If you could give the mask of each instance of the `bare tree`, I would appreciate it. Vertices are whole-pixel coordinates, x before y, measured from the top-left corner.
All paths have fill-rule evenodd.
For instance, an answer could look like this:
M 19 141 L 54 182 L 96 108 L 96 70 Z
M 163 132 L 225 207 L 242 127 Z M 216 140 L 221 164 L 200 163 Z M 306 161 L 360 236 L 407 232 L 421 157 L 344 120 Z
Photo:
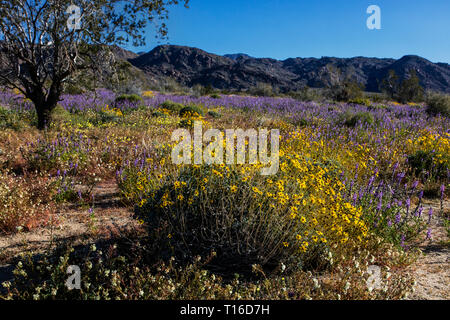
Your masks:
M 17 89 L 34 103 L 38 118 L 38 128 L 43 129 L 51 122 L 51 112 L 60 100 L 64 82 L 76 71 L 98 66 L 102 58 L 101 53 L 103 46 L 113 44 L 121 45 L 130 42 L 136 46 L 143 45 L 145 41 L 145 30 L 149 22 L 156 22 L 158 36 L 164 38 L 167 34 L 167 28 L 164 22 L 168 17 L 168 7 L 182 2 L 187 8 L 188 0 L 0 0 L 0 83 L 8 87 Z

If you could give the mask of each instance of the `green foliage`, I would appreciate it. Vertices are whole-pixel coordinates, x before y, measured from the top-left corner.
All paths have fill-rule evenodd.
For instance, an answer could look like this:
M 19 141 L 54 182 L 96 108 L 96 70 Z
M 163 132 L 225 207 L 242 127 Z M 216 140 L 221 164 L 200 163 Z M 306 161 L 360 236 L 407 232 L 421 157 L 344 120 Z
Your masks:
M 293 273 L 288 277 L 284 275 L 282 269 L 275 273 L 266 275 L 257 264 L 251 269 L 255 280 L 251 281 L 236 274 L 232 277 L 225 279 L 207 270 L 214 253 L 204 258 L 196 257 L 193 263 L 181 265 L 171 258 L 166 262 L 148 263 L 148 241 L 132 239 L 131 244 L 125 244 L 122 238 L 115 242 L 102 242 L 82 247 L 59 247 L 53 252 L 34 257 L 29 254 L 22 257 L 13 271 L 14 280 L 2 283 L 6 292 L 0 299 L 27 300 L 200 300 L 265 300 L 348 299 L 400 299 L 410 292 L 412 285 L 412 279 L 398 272 L 387 278 L 388 269 L 383 267 L 381 277 L 384 290 L 368 290 L 367 279 L 362 268 L 353 266 L 346 267 L 335 275 L 335 279 L 331 281 L 323 281 L 315 277 L 310 273 L 300 271 Z M 67 284 L 69 266 L 80 266 L 80 289 L 69 290 Z M 358 266 L 368 262 L 356 256 Z
M 2 32 L 2 39 L 15 39 L 10 41 L 2 41 L 3 65 L 19 65 L 23 63 L 23 55 L 27 56 L 27 72 L 21 72 L 19 68 L 12 68 L 7 80 L 2 79 L 2 83 L 14 84 L 19 90 L 18 83 L 22 85 L 24 95 L 34 103 L 38 118 L 38 129 L 44 129 L 51 124 L 50 112 L 60 100 L 65 84 L 77 71 L 86 70 L 96 75 L 92 77 L 102 79 L 115 72 L 114 68 L 115 60 L 113 54 L 104 51 L 106 46 L 115 44 L 122 45 L 129 42 L 129 37 L 133 45 L 137 46 L 146 44 L 144 34 L 148 24 L 155 20 L 160 22 L 156 33 L 164 38 L 167 34 L 167 27 L 163 21 L 168 18 L 168 7 L 181 3 L 188 4 L 189 0 L 172 0 L 164 1 L 142 0 L 135 5 L 117 5 L 117 1 L 90 1 L 88 6 L 83 6 L 83 15 L 90 18 L 88 22 L 84 21 L 83 32 L 68 38 L 64 28 L 69 18 L 69 12 L 65 12 L 65 8 L 71 1 L 27 1 L 3 0 L 0 6 L 0 28 Z M 38 35 L 46 34 L 48 38 L 44 41 L 60 44 L 52 46 L 52 50 L 42 50 L 42 46 L 36 46 L 36 37 L 31 34 Z M 11 12 L 15 12 L 14 23 L 18 26 L 27 26 L 27 31 L 23 32 L 21 27 L 11 28 Z M 49 65 L 53 66 L 51 72 L 41 72 L 47 70 Z M 110 21 L 105 24 L 105 18 Z M 80 56 L 87 57 L 80 60 Z
M 320 91 L 322 90 L 309 88 L 310 87 L 306 86 L 301 89 L 296 91 L 291 91 L 287 93 L 287 95 L 297 100 L 302 101 L 308 101 L 306 102 L 313 101 L 320 101 L 324 100 L 323 92 Z
M 370 93 L 366 95 L 370 101 L 374 103 L 382 103 L 386 101 L 386 95 L 382 93 Z
M 333 100 L 346 102 L 357 99 L 361 99 L 363 96 L 363 86 L 360 84 L 350 79 L 345 79 L 342 83 L 335 85 L 330 88 L 330 96 Z
M 198 105 L 189 105 L 187 106 L 182 108 L 179 113 L 181 117 L 194 115 L 195 114 L 202 116 L 204 115 L 203 107 Z
M 52 111 L 51 115 L 52 121 L 55 124 L 60 124 L 71 120 L 71 114 L 60 105 L 58 104 Z
M 354 104 L 366 106 L 368 107 L 371 106 L 371 102 L 368 98 L 364 98 L 360 97 L 358 98 L 357 98 L 349 100 L 349 103 Z
M 295 126 L 304 127 L 308 126 L 308 121 L 305 119 L 301 118 L 301 119 L 296 120 L 294 123 Z
M 11 129 L 17 131 L 23 129 L 25 126 L 18 112 L 15 112 L 11 110 L 9 110 L 1 106 L 0 107 L 0 129 Z
M 68 176 L 60 176 L 54 181 L 51 187 L 57 191 L 54 197 L 53 197 L 56 203 L 74 202 L 80 198 L 75 188 L 75 184 L 72 177 Z
M 274 88 L 271 84 L 265 83 L 258 83 L 257 85 L 249 90 L 249 93 L 256 96 L 271 97 L 275 96 L 278 94 L 278 90 L 274 89 Z
M 179 113 L 184 107 L 184 105 L 179 103 L 176 103 L 172 101 L 168 100 L 167 100 L 161 105 L 161 109 L 162 108 L 166 109 L 174 113 Z
M 424 100 L 424 89 L 420 85 L 420 81 L 415 71 L 416 70 L 411 70 L 408 78 L 403 81 L 400 86 L 398 94 L 397 100 L 402 103 L 411 102 L 420 102 Z
M 437 94 L 433 94 L 428 97 L 427 102 L 427 113 L 434 116 L 439 114 L 446 117 L 450 117 L 450 95 Z
M 424 89 L 420 85 L 420 81 L 414 69 L 409 71 L 409 76 L 400 83 L 399 78 L 396 74 L 394 70 L 390 70 L 387 76 L 382 82 L 380 86 L 381 91 L 386 94 L 389 98 L 393 99 L 401 103 L 414 102 L 420 102 L 424 100 Z
M 64 93 L 73 95 L 82 94 L 86 92 L 86 90 L 81 85 L 73 83 L 69 83 L 64 86 Z
M 382 81 L 380 85 L 380 89 L 385 95 L 391 99 L 396 99 L 399 89 L 399 79 L 397 75 L 394 70 L 389 70 L 389 72 L 387 76 Z
M 428 180 L 435 178 L 443 178 L 447 177 L 447 173 L 450 168 L 445 164 L 449 162 L 445 161 L 440 163 L 436 157 L 436 153 L 433 151 L 418 150 L 413 154 L 408 156 L 408 163 L 410 167 L 417 176 L 421 176 L 426 175 L 428 178 Z
M 375 121 L 374 116 L 369 112 L 356 112 L 358 113 L 345 112 L 340 118 L 340 122 L 344 124 L 345 126 L 350 127 L 354 127 L 359 124 L 368 125 L 373 125 Z
M 55 172 L 58 170 L 66 170 L 68 174 L 71 172 L 75 173 L 79 169 L 86 167 L 88 159 L 88 155 L 85 149 L 79 146 L 74 146 L 78 143 L 83 143 L 78 138 L 68 141 L 67 146 L 61 142 L 41 140 L 32 150 L 22 150 L 22 156 L 25 160 L 29 169 L 32 171 L 44 172 L 48 171 Z
M 126 103 L 137 104 L 142 103 L 143 101 L 142 97 L 136 94 L 122 94 L 115 99 L 115 103 L 118 104 Z
M 222 115 L 218 112 L 213 110 L 209 110 L 211 111 L 208 111 L 208 115 L 215 119 L 221 118 Z
M 167 180 L 163 186 L 147 199 L 144 205 L 135 209 L 136 216 L 145 221 L 151 238 L 157 242 L 157 246 L 163 253 L 173 255 L 178 259 L 190 261 L 197 255 L 204 256 L 213 251 L 217 252 L 217 256 L 214 260 L 214 267 L 222 273 L 236 272 L 243 273 L 251 272 L 252 265 L 259 264 L 265 268 L 273 268 L 283 262 L 293 268 L 302 263 L 297 256 L 300 252 L 295 247 L 285 248 L 282 244 L 287 238 L 295 236 L 299 230 L 284 213 L 269 205 L 270 200 L 255 196 L 253 188 L 255 181 L 246 181 L 237 169 L 232 171 L 229 176 L 218 175 L 212 167 L 202 166 L 198 168 L 190 167 L 183 168 L 178 175 Z
M 152 117 L 157 117 L 166 118 L 167 116 L 167 115 L 159 111 L 156 111 L 152 113 Z
M 216 93 L 214 93 L 210 95 L 211 98 L 216 99 L 220 99 L 221 97 L 222 96 Z

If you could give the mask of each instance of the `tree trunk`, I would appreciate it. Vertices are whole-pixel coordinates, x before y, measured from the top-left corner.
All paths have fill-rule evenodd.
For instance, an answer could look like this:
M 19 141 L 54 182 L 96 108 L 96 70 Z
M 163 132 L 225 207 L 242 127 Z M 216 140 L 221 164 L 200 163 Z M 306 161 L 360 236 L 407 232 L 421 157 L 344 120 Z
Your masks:
M 36 105 L 36 109 L 38 120 L 38 130 L 42 130 L 46 128 L 50 125 L 51 121 L 51 113 L 54 108 L 55 108 L 56 104 L 54 105 L 44 104 L 40 106 Z

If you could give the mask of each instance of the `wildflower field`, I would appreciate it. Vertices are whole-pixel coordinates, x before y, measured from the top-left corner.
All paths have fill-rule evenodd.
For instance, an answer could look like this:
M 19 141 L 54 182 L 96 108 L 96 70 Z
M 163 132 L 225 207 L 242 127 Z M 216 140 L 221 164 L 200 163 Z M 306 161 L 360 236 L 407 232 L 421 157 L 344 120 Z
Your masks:
M 303 102 L 292 99 L 222 95 L 196 97 L 145 92 L 140 96 L 131 95 L 117 96 L 106 89 L 78 95 L 65 95 L 53 113 L 53 122 L 44 132 L 36 129 L 37 120 L 32 104 L 17 93 L 0 92 L 0 240 L 0 264 L 14 266 L 9 278 L 5 276 L 0 298 L 9 299 L 402 299 L 412 292 L 415 279 L 407 270 L 420 255 L 419 244 L 434 239 L 432 221 L 436 220 L 448 233 L 438 240 L 448 246 L 449 219 L 448 194 L 450 178 L 450 118 L 427 113 L 425 104 L 369 103 L 363 104 Z M 206 128 L 280 129 L 278 173 L 267 176 L 260 175 L 261 164 L 174 165 L 170 153 L 175 145 L 170 134 L 178 128 L 192 129 L 196 120 Z M 68 267 L 75 265 L 81 269 L 81 288 L 67 288 Z M 12 250 L 7 240 L 39 234 L 39 244 L 21 243 Z M 75 235 L 65 232 L 67 221 L 82 220 Z M 119 211 L 123 224 L 106 228 L 102 221 L 116 217 Z M 375 284 L 370 282 L 369 266 L 376 266 L 380 272 Z M 111 193 L 98 194 L 107 185 Z

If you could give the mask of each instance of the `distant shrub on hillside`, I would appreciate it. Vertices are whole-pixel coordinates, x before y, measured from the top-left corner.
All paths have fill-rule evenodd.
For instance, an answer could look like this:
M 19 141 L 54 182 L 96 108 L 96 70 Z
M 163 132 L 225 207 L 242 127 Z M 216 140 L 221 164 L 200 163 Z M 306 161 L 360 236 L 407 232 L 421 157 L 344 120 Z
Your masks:
M 420 81 L 415 71 L 416 70 L 411 70 L 408 78 L 403 81 L 402 82 L 397 96 L 397 100 L 401 103 L 414 102 L 420 102 L 424 100 L 424 89 L 420 85 Z
M 390 70 L 388 75 L 382 81 L 380 85 L 380 90 L 388 97 L 401 103 L 414 102 L 422 102 L 424 99 L 424 89 L 421 87 L 419 79 L 414 69 L 409 71 L 409 77 L 404 80 L 400 82 L 399 78 L 394 70 Z
M 341 83 L 333 86 L 330 89 L 330 98 L 336 101 L 348 102 L 354 100 L 363 98 L 363 86 L 360 84 L 350 79 L 347 79 Z
M 324 100 L 323 92 L 320 91 L 322 90 L 317 89 L 313 89 L 307 86 L 306 86 L 301 89 L 296 91 L 291 91 L 287 93 L 288 96 L 300 101 L 307 101 L 305 102 L 314 101 L 320 101 Z
M 279 93 L 277 89 L 274 89 L 272 85 L 267 83 L 258 83 L 257 85 L 249 90 L 249 93 L 252 95 L 258 96 L 271 97 L 275 96 Z
M 439 114 L 443 116 L 448 117 L 450 116 L 450 96 L 448 95 L 436 94 L 431 94 L 427 99 L 427 113 L 431 115 L 437 115 Z

